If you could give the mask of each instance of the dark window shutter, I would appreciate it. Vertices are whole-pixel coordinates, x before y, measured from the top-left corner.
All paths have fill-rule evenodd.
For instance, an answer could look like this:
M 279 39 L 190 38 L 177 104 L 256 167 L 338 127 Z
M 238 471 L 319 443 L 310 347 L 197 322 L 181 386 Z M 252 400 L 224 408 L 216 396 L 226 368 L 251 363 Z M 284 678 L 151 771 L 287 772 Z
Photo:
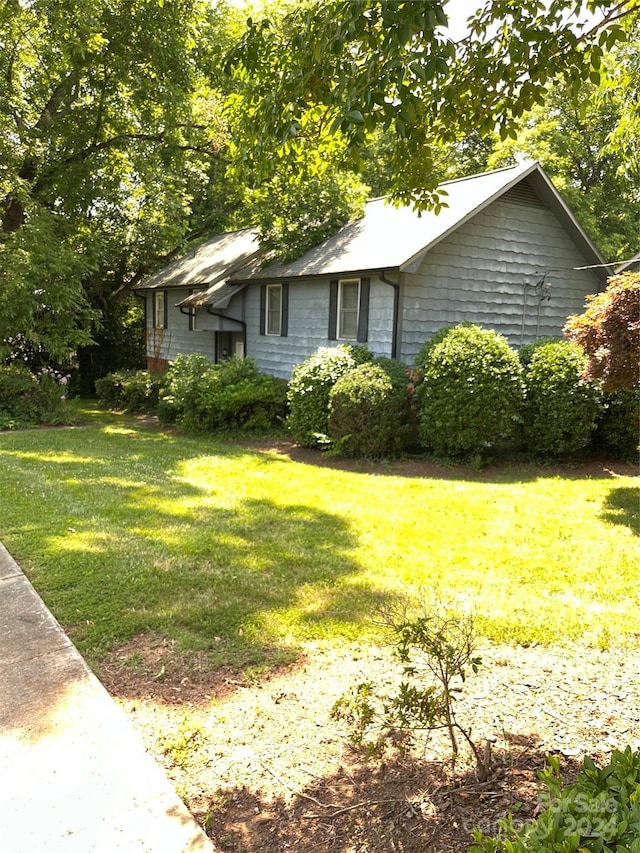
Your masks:
M 330 280 L 329 303 L 329 317 L 328 340 L 337 340 L 337 313 L 338 291 L 338 280 Z
M 163 328 L 166 329 L 168 328 L 168 291 L 164 291 L 163 314 Z
M 283 283 L 281 291 L 281 336 L 288 336 L 288 307 L 289 287 L 289 283 Z
M 358 322 L 357 341 L 363 343 L 367 342 L 368 338 L 369 301 L 370 297 L 370 278 L 361 278 L 360 293 L 360 300 Z
M 260 335 L 266 335 L 266 285 L 261 285 L 260 290 Z

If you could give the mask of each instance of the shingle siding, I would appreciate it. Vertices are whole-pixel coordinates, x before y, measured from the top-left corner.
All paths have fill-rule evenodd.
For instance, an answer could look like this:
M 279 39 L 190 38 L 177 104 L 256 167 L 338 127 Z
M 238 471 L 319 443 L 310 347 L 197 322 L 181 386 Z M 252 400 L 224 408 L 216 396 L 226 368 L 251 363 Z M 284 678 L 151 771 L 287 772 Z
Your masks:
M 584 265 L 584 258 L 551 211 L 540 206 L 515 203 L 502 199 L 495 202 L 429 251 L 418 272 L 404 275 L 401 358 L 411 363 L 423 342 L 441 327 L 468 321 L 493 329 L 506 336 L 514 347 L 544 336 L 559 336 L 568 314 L 583 311 L 585 293 L 598 291 L 599 277 L 592 271 L 579 271 L 572 268 Z M 539 301 L 535 287 L 545 274 L 550 296 L 548 301 Z M 526 303 L 523 335 L 523 299 Z
M 312 355 L 320 347 L 336 346 L 341 341 L 330 341 L 328 337 L 329 319 L 329 279 L 292 281 L 289 284 L 289 304 L 288 335 L 281 337 L 260 335 L 260 318 L 259 285 L 251 285 L 245 290 L 247 333 L 247 355 L 255 359 L 261 370 L 286 379 L 290 378 L 293 367 Z M 368 345 L 376 354 L 389 355 L 391 350 L 391 330 L 393 311 L 393 289 L 376 279 L 371 279 Z
M 200 353 L 214 360 L 215 356 L 215 336 L 213 332 L 200 330 L 194 331 L 189 330 L 189 317 L 181 312 L 176 306 L 177 302 L 184 298 L 185 290 L 175 290 L 167 291 L 167 329 L 153 328 L 152 295 L 147 295 L 146 327 L 147 349 L 147 356 L 156 359 L 172 361 L 180 354 Z

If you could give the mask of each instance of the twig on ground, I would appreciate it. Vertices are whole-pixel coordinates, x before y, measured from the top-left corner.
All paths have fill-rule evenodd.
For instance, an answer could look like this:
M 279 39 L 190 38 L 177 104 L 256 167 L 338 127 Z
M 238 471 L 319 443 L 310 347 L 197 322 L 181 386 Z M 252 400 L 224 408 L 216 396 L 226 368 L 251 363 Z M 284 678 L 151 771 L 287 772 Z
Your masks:
M 332 819 L 342 814 L 362 807 L 389 804 L 406 804 L 404 801 L 396 799 L 383 799 L 381 800 L 368 800 L 342 807 L 338 807 L 334 805 L 324 806 L 326 808 L 334 808 L 335 810 L 329 814 L 321 815 L 312 813 L 302 816 L 306 819 Z
M 325 809 L 340 808 L 332 803 L 327 804 L 323 803 L 315 798 L 300 791 L 294 788 L 286 782 L 258 755 L 254 753 L 255 757 L 262 767 L 268 772 L 285 788 L 295 795 L 308 800 L 320 807 Z

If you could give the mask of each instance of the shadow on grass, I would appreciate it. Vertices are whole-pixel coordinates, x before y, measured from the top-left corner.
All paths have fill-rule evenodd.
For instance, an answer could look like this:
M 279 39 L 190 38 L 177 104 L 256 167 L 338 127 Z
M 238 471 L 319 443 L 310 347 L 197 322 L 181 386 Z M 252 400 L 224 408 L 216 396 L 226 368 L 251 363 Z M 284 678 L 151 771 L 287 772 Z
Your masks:
M 636 536 L 640 536 L 640 488 L 630 487 L 614 487 L 610 492 L 605 502 L 601 516 L 607 522 L 628 527 Z
M 303 448 L 286 439 L 276 439 L 263 441 L 247 441 L 246 445 L 256 447 L 266 453 L 280 453 L 293 461 L 323 468 L 367 474 L 412 478 L 426 478 L 466 482 L 521 483 L 560 477 L 569 480 L 578 480 L 595 477 L 603 479 L 611 479 L 621 476 L 638 476 L 637 466 L 627 463 L 595 458 L 587 458 L 566 463 L 558 462 L 543 463 L 511 460 L 497 456 L 487 457 L 482 468 L 477 469 L 460 460 L 431 457 L 427 454 L 387 460 L 348 459 L 329 455 L 318 449 Z
M 243 787 L 219 792 L 211 801 L 208 809 L 196 814 L 211 838 L 228 853 L 277 853 L 284 850 L 313 850 L 346 853 L 355 850 L 365 850 L 369 853 L 444 851 L 466 851 L 472 842 L 472 830 L 478 826 L 486 835 L 495 835 L 499 829 L 498 820 L 517 808 L 516 823 L 531 820 L 539 804 L 538 794 L 542 787 L 537 775 L 546 765 L 546 754 L 520 743 L 517 758 L 511 750 L 495 752 L 493 774 L 486 783 L 478 783 L 472 770 L 460 774 L 453 780 L 447 765 L 407 757 L 379 765 L 359 763 L 313 782 L 295 796 L 262 796 Z M 571 782 L 582 763 L 571 759 L 563 763 L 565 778 Z
M 251 450 L 199 440 L 175 439 L 162 433 L 123 430 L 110 433 L 108 442 L 94 434 L 79 440 L 77 431 L 55 432 L 41 449 L 27 437 L 12 436 L 12 449 L 5 445 L 2 452 L 19 464 L 23 458 L 33 486 L 27 519 L 16 509 L 7 546 L 19 541 L 18 557 L 40 593 L 91 664 L 95 666 L 111 651 L 138 635 L 151 633 L 172 639 L 181 652 L 207 651 L 209 665 L 274 666 L 296 657 L 299 639 L 348 635 L 360 624 L 388 597 L 359 580 L 360 567 L 351 554 L 358 544 L 347 519 L 300 502 L 286 502 L 288 462 Z M 272 498 L 243 497 L 241 489 L 244 472 L 254 477 L 281 466 L 282 478 Z M 215 474 L 199 475 L 197 465 L 212 458 L 236 467 L 216 481 Z

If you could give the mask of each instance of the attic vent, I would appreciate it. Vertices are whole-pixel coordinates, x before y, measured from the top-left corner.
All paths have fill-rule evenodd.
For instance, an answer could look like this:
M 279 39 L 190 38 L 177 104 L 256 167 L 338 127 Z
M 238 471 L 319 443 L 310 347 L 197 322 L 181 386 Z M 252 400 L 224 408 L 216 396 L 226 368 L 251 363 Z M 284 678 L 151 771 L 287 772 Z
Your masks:
M 504 193 L 502 200 L 515 204 L 541 207 L 545 206 L 541 199 L 525 179 Z

